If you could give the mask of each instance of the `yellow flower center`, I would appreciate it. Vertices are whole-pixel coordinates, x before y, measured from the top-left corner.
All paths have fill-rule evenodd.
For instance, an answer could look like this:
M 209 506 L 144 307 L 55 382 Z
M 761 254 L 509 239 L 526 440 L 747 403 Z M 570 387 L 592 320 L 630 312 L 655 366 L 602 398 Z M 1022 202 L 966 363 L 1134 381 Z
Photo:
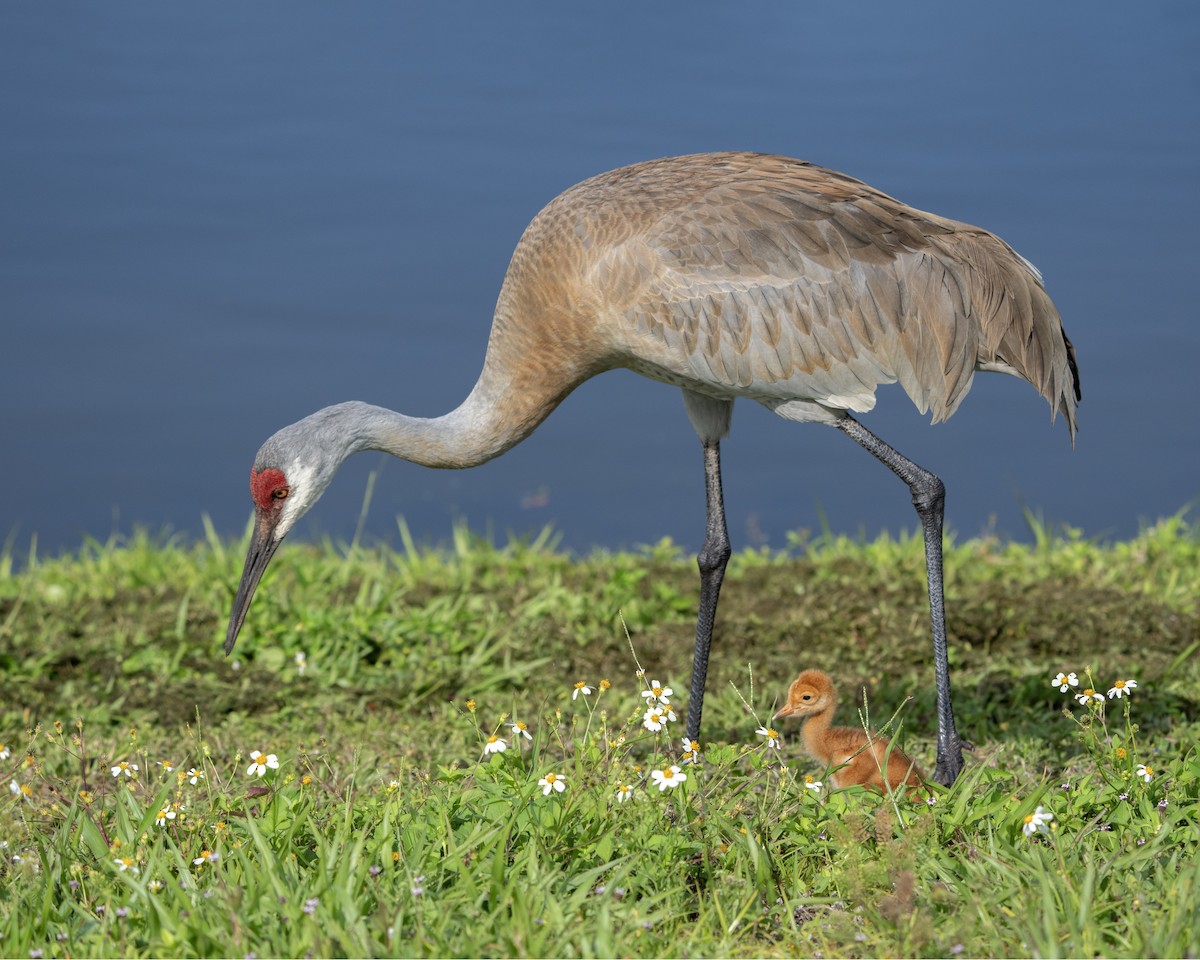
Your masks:
M 548 784 L 552 785 L 556 782 L 557 778 L 556 774 L 550 773 L 545 778 Z
M 1028 824 L 1034 822 L 1034 815 L 1029 813 L 1024 819 L 1024 823 Z

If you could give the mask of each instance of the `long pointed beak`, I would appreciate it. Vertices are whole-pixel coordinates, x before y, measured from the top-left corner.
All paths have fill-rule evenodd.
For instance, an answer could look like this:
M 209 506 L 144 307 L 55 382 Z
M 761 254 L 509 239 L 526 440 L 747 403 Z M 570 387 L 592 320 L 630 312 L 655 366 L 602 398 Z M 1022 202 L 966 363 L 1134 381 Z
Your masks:
M 269 562 L 282 539 L 273 536 L 279 515 L 272 516 L 258 509 L 254 528 L 238 590 L 232 607 L 224 649 L 227 656 L 232 652 L 257 586 Z
M 795 709 L 789 704 L 785 704 L 772 718 L 772 720 L 789 717 L 795 715 Z

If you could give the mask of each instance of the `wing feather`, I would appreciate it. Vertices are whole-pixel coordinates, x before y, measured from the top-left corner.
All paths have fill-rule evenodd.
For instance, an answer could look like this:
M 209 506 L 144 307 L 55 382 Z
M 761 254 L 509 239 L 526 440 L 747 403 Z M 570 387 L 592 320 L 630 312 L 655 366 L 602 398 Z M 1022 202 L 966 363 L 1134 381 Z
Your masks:
M 1037 271 L 998 238 L 984 230 L 913 209 L 850 177 L 786 158 L 731 154 L 653 162 L 597 179 L 592 188 L 614 203 L 631 195 L 617 181 L 637 176 L 644 189 L 630 235 L 610 245 L 593 270 L 603 300 L 637 342 L 629 346 L 630 360 L 719 396 L 750 395 L 770 404 L 798 400 L 854 410 L 870 409 L 879 384 L 899 381 L 917 407 L 941 421 L 952 414 L 968 391 L 976 368 L 1000 369 L 1027 379 L 1074 428 L 1078 383 L 1073 351 Z

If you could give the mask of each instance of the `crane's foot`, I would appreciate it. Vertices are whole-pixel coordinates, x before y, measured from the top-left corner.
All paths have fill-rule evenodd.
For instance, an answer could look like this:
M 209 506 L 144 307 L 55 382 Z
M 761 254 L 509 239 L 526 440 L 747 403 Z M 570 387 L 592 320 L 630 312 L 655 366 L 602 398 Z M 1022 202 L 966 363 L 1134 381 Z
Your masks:
M 953 784 L 964 768 L 963 750 L 972 751 L 976 748 L 974 743 L 960 739 L 956 734 L 952 739 L 950 749 L 944 752 L 939 748 L 937 761 L 932 780 L 943 786 L 948 787 Z

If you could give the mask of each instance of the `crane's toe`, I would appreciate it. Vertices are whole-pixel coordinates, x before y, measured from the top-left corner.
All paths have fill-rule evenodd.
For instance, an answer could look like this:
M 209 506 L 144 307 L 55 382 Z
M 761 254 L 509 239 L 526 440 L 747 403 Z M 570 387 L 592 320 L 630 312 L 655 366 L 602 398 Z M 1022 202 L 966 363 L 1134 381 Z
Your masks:
M 974 749 L 974 745 L 961 740 L 955 737 L 949 750 L 944 754 L 940 749 L 932 780 L 943 786 L 949 787 L 954 783 L 964 767 L 963 748 Z

